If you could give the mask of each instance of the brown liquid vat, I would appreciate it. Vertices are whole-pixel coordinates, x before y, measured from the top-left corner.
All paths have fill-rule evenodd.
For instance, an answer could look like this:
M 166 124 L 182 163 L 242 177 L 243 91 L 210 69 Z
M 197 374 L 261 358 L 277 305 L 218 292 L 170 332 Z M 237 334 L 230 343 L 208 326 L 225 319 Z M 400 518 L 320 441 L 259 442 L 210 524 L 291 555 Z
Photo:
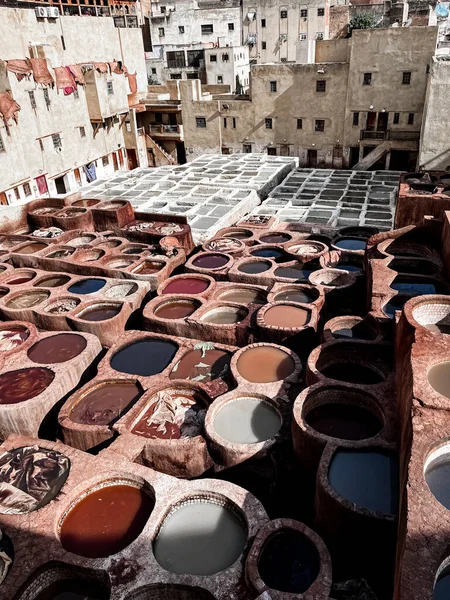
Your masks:
M 71 328 L 80 331 L 93 334 L 97 336 L 103 346 L 108 347 L 112 346 L 122 335 L 125 329 L 126 324 L 132 312 L 133 308 L 131 304 L 127 302 L 123 303 L 118 301 L 103 301 L 93 300 L 88 302 L 82 302 L 80 306 L 71 314 L 67 316 L 67 321 Z
M 260 340 L 275 343 L 282 343 L 292 336 L 296 336 L 296 343 L 303 353 L 302 356 L 311 348 L 316 344 L 316 337 L 315 333 L 318 325 L 318 311 L 316 306 L 311 304 L 304 304 L 293 302 L 281 302 L 271 302 L 261 307 L 258 311 L 256 317 L 257 330 L 255 332 L 255 337 Z

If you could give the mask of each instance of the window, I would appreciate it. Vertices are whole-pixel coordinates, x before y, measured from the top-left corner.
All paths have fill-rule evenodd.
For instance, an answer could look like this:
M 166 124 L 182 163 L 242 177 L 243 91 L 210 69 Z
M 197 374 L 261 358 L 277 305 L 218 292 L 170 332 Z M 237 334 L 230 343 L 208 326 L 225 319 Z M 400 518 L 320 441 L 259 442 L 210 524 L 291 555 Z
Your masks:
M 206 25 L 201 25 L 201 31 L 202 35 L 212 34 L 213 32 L 213 24 L 204 24 Z
M 414 123 L 414 113 L 409 113 L 408 116 L 408 125 L 413 125 Z
M 265 121 L 265 128 L 268 129 L 272 129 L 273 122 L 272 118 L 266 118 Z
M 286 57 L 282 57 L 281 59 L 280 57 L 280 62 L 283 63 L 287 62 L 287 58 Z
M 45 151 L 44 150 L 44 146 L 43 141 L 42 139 L 39 139 L 39 144 L 41 152 Z
M 103 158 L 102 156 L 102 166 L 105 167 L 109 165 L 109 158 L 108 156 L 104 156 Z
M 270 81 L 270 92 L 277 92 L 277 82 L 275 81 Z
M 228 53 L 224 53 L 223 55 L 222 53 L 222 61 L 224 62 L 228 62 L 229 60 L 229 55 Z
M 227 147 L 222 147 L 222 154 L 225 155 L 230 155 L 231 153 L 231 149 Z
M 107 93 L 108 95 L 112 95 L 114 94 L 113 83 L 112 81 L 108 81 L 107 84 Z
M 263 41 L 262 44 L 262 50 L 265 50 L 267 46 L 265 41 Z
M 276 147 L 268 147 L 267 150 L 267 154 L 270 155 L 275 156 L 277 155 L 277 151 Z
M 157 74 L 157 70 L 156 68 L 152 68 L 151 70 L 152 74 L 156 75 Z
M 297 121 L 297 129 L 300 130 L 303 128 L 303 120 L 300 118 L 298 118 Z
M 206 118 L 202 117 L 196 117 L 196 127 L 199 128 L 206 128 Z
M 166 12 L 166 6 L 161 6 L 160 9 L 161 14 L 165 14 Z
M 80 133 L 80 137 L 82 138 L 86 137 L 86 135 L 85 126 L 84 128 L 83 126 L 79 128 Z
M 232 119 L 232 125 L 233 129 L 236 129 L 236 119 L 234 116 Z
M 315 131 L 318 132 L 324 132 L 325 125 L 325 121 L 323 120 L 316 120 L 315 123 Z
M 28 92 L 31 105 L 32 109 L 36 109 L 36 107 L 37 107 L 35 98 L 34 91 L 30 91 Z
M 317 80 L 316 83 L 316 92 L 326 92 L 326 80 Z
M 251 153 L 252 151 L 252 145 L 250 144 L 243 144 L 243 152 L 246 153 Z
M 196 68 L 198 68 L 201 66 L 201 62 L 204 61 L 204 51 L 203 49 L 201 50 L 188 50 L 187 53 L 187 62 L 188 66 Z
M 187 73 L 187 79 L 192 80 L 200 78 L 197 72 L 193 72 L 191 73 Z
M 266 27 L 266 19 L 261 19 L 261 27 L 264 28 Z
M 14 190 L 15 198 L 18 200 L 20 200 L 20 193 L 18 187 L 15 187 Z
M 363 76 L 363 85 L 367 86 L 372 84 L 372 73 L 364 73 Z
M 173 80 L 181 80 L 182 78 L 182 74 L 180 73 L 174 73 L 170 75 L 170 79 Z
M 223 126 L 226 130 L 227 126 L 227 119 L 228 118 L 224 117 L 223 122 Z
M 325 9 L 323 8 L 318 8 L 317 11 L 317 15 L 318 17 L 322 17 L 325 16 Z
M 185 33 L 185 29 L 184 26 L 180 26 L 178 28 L 179 30 L 179 34 L 183 34 Z
M 73 96 L 75 100 L 78 100 L 79 98 L 79 93 L 77 88 L 74 88 L 73 92 Z
M 23 186 L 24 192 L 26 197 L 32 196 L 31 187 L 29 183 L 25 183 Z
M 400 113 L 396 112 L 393 117 L 393 124 L 399 124 L 400 118 Z
M 234 23 L 228 23 L 228 31 L 234 31 Z
M 167 54 L 167 64 L 168 68 L 183 68 L 186 66 L 186 62 L 185 55 L 184 51 L 168 51 Z
M 60 134 L 55 134 L 53 135 L 52 136 L 53 145 L 55 149 L 56 150 L 61 149 L 62 147 L 61 139 Z
M 300 41 L 306 41 L 307 39 L 307 34 L 305 33 L 301 33 L 300 36 Z
M 0 135 L 0 152 L 6 152 L 6 149 L 4 145 L 2 137 Z
M 47 88 L 44 88 L 43 92 L 44 96 L 45 104 L 46 102 L 47 109 L 50 107 L 51 103 L 49 95 L 49 92 Z
M 300 13 L 301 18 L 307 18 L 308 16 L 308 10 L 306 9 L 302 9 L 301 8 Z
M 159 37 L 164 37 L 165 35 L 165 31 L 164 27 L 159 27 L 158 30 Z
M 217 55 L 213 54 L 211 54 L 210 57 L 210 62 L 217 62 Z
M 404 71 L 402 75 L 402 84 L 405 85 L 410 85 L 411 81 L 411 72 L 407 71 Z
M 223 84 L 223 77 L 222 75 L 218 75 L 217 78 L 217 84 Z
M 288 11 L 286 10 L 281 10 L 280 13 L 280 17 L 281 19 L 285 19 L 288 18 Z
M 316 35 L 316 39 L 319 40 L 323 40 L 324 38 L 324 33 L 322 32 L 317 32 Z
M 359 124 L 359 112 L 353 112 L 353 123 L 352 121 L 353 126 L 358 126 Z

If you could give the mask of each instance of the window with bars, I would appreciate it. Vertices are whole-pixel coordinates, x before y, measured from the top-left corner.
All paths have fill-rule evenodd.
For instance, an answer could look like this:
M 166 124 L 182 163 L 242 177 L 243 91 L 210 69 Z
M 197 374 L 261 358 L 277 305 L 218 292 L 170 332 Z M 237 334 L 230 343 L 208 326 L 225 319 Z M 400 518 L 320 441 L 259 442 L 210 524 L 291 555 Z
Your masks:
M 53 145 L 56 151 L 57 150 L 62 148 L 62 143 L 61 139 L 60 134 L 55 134 L 51 136 L 52 138 Z
M 213 29 L 213 24 L 203 24 L 205 25 L 201 25 L 201 31 L 202 35 L 212 34 L 214 32 Z
M 395 112 L 393 118 L 393 124 L 399 124 L 400 120 L 400 114 L 399 112 Z
M 234 31 L 235 27 L 234 28 L 234 23 L 228 23 L 228 31 Z
M 270 81 L 270 92 L 277 92 L 277 82 L 275 81 Z
M 402 75 L 402 84 L 405 85 L 410 85 L 411 83 L 411 72 L 407 71 L 404 71 Z
M 51 102 L 48 89 L 46 88 L 44 88 L 43 92 L 44 98 L 47 108 L 47 109 L 51 106 Z
M 325 121 L 323 120 L 316 120 L 315 123 L 315 131 L 318 132 L 324 132 L 325 126 Z
M 210 57 L 210 62 L 217 62 L 217 55 L 213 54 L 211 54 Z
M 168 68 L 183 68 L 186 66 L 185 51 L 167 51 L 167 64 Z
M 300 13 L 301 18 L 307 18 L 308 16 L 308 10 L 306 9 L 302 9 L 301 8 Z
M 112 81 L 108 81 L 107 84 L 107 93 L 108 95 L 112 95 L 114 94 L 113 83 Z
M 82 138 L 86 137 L 86 134 L 85 127 L 83 126 L 79 128 L 80 133 L 80 137 Z
M 272 129 L 273 127 L 273 122 L 272 118 L 265 118 L 265 128 L 268 129 Z
M 326 80 L 317 80 L 316 83 L 316 92 L 326 92 Z
M 170 75 L 170 79 L 175 80 L 181 80 L 182 78 L 182 74 L 180 73 L 174 73 Z
M 306 41 L 307 39 L 307 34 L 305 33 L 301 33 L 300 36 L 300 41 Z
M 303 119 L 299 118 L 297 118 L 297 129 L 300 130 L 303 128 Z
M 31 187 L 29 183 L 25 183 L 23 186 L 24 193 L 26 197 L 32 196 Z
M 165 28 L 163 27 L 159 27 L 158 29 L 158 33 L 159 37 L 164 37 L 165 35 Z
M 196 127 L 199 128 L 206 128 L 206 118 L 204 117 L 196 117 Z
M 414 113 L 409 113 L 408 116 L 408 125 L 413 125 L 414 123 Z
M 15 198 L 18 200 L 20 200 L 21 196 L 20 198 L 20 192 L 18 187 L 15 187 L 14 190 Z
M 319 40 L 323 40 L 324 38 L 324 33 L 322 32 L 317 32 L 316 35 L 316 39 Z
M 280 18 L 283 19 L 287 19 L 288 17 L 288 11 L 286 10 L 281 10 L 280 13 Z
M 229 60 L 229 55 L 228 53 L 224 53 L 223 55 L 222 53 L 222 61 L 224 62 L 228 62 Z
M 352 121 L 353 126 L 359 126 L 359 112 L 353 112 L 353 123 Z
M 325 9 L 323 8 L 318 8 L 317 11 L 317 15 L 318 17 L 322 17 L 325 16 Z
M 372 81 L 372 73 L 371 73 L 368 72 L 363 74 L 363 85 L 366 86 L 371 85 Z
M 30 102 L 32 109 L 36 109 L 37 105 L 36 106 L 36 101 L 34 91 L 28 91 L 28 95 L 29 95 Z

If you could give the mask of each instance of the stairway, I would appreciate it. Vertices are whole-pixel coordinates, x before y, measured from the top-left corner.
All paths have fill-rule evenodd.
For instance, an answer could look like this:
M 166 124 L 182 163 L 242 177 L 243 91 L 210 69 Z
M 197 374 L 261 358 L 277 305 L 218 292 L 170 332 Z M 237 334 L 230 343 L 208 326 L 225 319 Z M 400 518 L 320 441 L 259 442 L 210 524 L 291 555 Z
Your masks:
M 150 135 L 146 133 L 145 135 L 146 139 L 146 148 L 153 148 L 156 153 L 159 154 L 162 164 L 161 166 L 168 165 L 174 165 L 178 164 L 173 157 L 162 148 Z
M 389 152 L 392 148 L 392 141 L 386 140 L 377 146 L 366 156 L 362 160 L 352 167 L 352 170 L 363 171 L 368 169 L 372 166 L 381 158 Z

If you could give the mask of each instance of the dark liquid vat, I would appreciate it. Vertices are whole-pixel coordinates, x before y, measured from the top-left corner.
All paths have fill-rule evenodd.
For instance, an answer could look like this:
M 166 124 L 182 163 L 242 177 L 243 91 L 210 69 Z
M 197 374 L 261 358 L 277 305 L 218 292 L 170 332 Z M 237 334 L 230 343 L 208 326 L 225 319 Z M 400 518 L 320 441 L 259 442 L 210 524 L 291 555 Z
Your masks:
M 251 252 L 251 255 L 255 257 L 269 258 L 273 259 L 278 263 L 286 262 L 292 260 L 292 258 L 287 256 L 281 251 L 273 248 L 269 248 L 265 249 L 262 247 Z
M 434 587 L 433 600 L 448 600 L 450 597 L 450 569 L 448 566 L 439 576 Z
M 86 339 L 80 335 L 64 333 L 45 338 L 39 341 L 30 348 L 28 352 L 28 357 L 34 362 L 40 364 L 44 364 L 61 363 L 70 360 L 74 358 L 83 352 L 87 345 Z
M 328 477 L 331 486 L 344 498 L 360 507 L 388 514 L 397 514 L 399 491 L 398 457 L 394 453 L 382 450 L 337 450 L 331 462 Z
M 179 279 L 169 282 L 162 292 L 164 294 L 200 294 L 206 290 L 209 286 L 209 282 L 207 280 L 192 278 L 187 278 L 185 279 Z
M 433 275 L 439 270 L 438 266 L 430 261 L 424 260 L 409 260 L 401 259 L 397 258 L 389 263 L 389 268 L 400 273 L 420 274 L 427 275 Z
M 189 350 L 174 367 L 169 376 L 170 379 L 187 379 L 206 383 L 224 375 L 228 372 L 231 358 L 231 353 L 219 349 L 197 350 Z
M 130 248 L 123 250 L 123 254 L 131 255 L 143 253 L 142 252 L 148 248 L 144 247 L 139 247 L 137 248 Z
M 279 233 L 273 233 L 275 234 L 270 234 L 262 236 L 260 239 L 261 242 L 266 243 L 271 243 L 275 244 L 279 243 L 283 243 L 290 240 L 291 238 L 292 237 L 287 234 Z
M 107 281 L 100 279 L 85 279 L 77 282 L 69 287 L 68 291 L 72 293 L 81 294 L 90 294 L 98 291 L 104 287 Z
M 446 361 L 434 365 L 430 368 L 427 374 L 428 381 L 433 389 L 445 397 L 450 399 L 450 361 Z
M 94 425 L 108 425 L 119 417 L 134 401 L 138 399 L 141 393 L 136 384 L 116 381 L 104 384 L 85 395 L 75 406 L 70 415 L 70 419 L 76 423 Z
M 90 580 L 85 580 L 66 579 L 58 581 L 44 589 L 34 600 L 109 600 L 110 595 L 104 588 L 97 583 Z
M 60 276 L 56 275 L 55 276 L 46 278 L 41 280 L 35 284 L 35 287 L 43 287 L 52 288 L 59 287 L 66 284 L 70 279 L 70 277 L 63 275 Z
M 222 238 L 223 237 L 227 237 L 226 238 L 230 237 L 236 239 L 246 239 L 253 236 L 252 232 L 244 230 L 233 230 L 223 234 Z
M 270 269 L 272 265 L 267 262 L 247 262 L 249 263 L 244 263 L 239 266 L 238 269 L 240 271 L 247 274 L 256 274 L 264 272 Z
M 433 294 L 437 293 L 436 286 L 432 283 L 428 283 L 409 281 L 399 281 L 395 280 L 390 287 L 395 290 L 415 296 L 429 294 Z
M 198 306 L 194 302 L 187 300 L 181 300 L 164 304 L 156 308 L 154 314 L 158 317 L 164 319 L 177 319 L 184 318 L 194 313 Z
M 78 315 L 78 318 L 88 321 L 94 322 L 108 320 L 118 315 L 121 310 L 121 306 L 104 306 L 96 308 L 90 309 L 84 312 L 80 315 Z
M 367 242 L 363 239 L 359 238 L 342 238 L 334 243 L 334 246 L 344 250 L 349 250 L 353 251 L 360 250 L 365 250 Z
M 178 349 L 178 345 L 172 342 L 155 339 L 146 339 L 132 343 L 119 351 L 111 359 L 111 366 L 115 371 L 143 376 L 151 376 L 161 372 L 170 364 Z
M 320 433 L 328 436 L 346 440 L 361 440 L 373 437 L 381 430 L 382 425 L 376 416 L 370 412 L 356 405 L 335 403 L 331 403 L 318 406 L 309 412 L 305 418 L 308 425 Z
M 332 332 L 335 338 L 347 338 L 365 340 L 374 340 L 376 337 L 376 332 L 369 327 L 362 323 L 358 323 L 353 326 L 349 327 L 344 327 L 337 329 Z
M 202 254 L 193 260 L 193 264 L 195 267 L 207 269 L 211 269 L 220 268 L 226 265 L 229 261 L 228 257 L 217 254 Z
M 394 318 L 396 311 L 402 310 L 404 305 L 410 298 L 406 296 L 394 296 L 387 304 L 383 306 L 383 312 L 390 318 Z
M 311 268 L 307 265 L 302 266 L 298 266 L 286 267 L 280 267 L 274 270 L 274 275 L 276 276 L 299 281 L 307 283 L 309 275 L 315 270 L 315 268 Z
M 91 493 L 78 502 L 67 515 L 62 524 L 60 534 L 61 543 L 64 549 L 77 555 L 93 558 L 110 556 L 122 550 L 138 537 L 145 525 L 154 507 L 154 502 L 148 495 L 138 488 L 128 485 L 118 484 L 104 487 Z
M 0 375 L 0 404 L 16 404 L 28 400 L 37 396 L 43 392 L 52 382 L 55 375 L 51 370 L 44 368 L 28 368 L 9 372 Z
M 6 283 L 8 285 L 18 285 L 29 282 L 33 279 L 35 275 L 33 274 L 29 274 L 31 275 L 25 275 L 9 279 Z
M 368 366 L 358 363 L 337 362 L 321 369 L 320 368 L 322 374 L 327 377 L 341 381 L 368 385 L 381 383 L 385 379 L 382 375 Z
M 262 551 L 258 565 L 258 571 L 265 584 L 270 588 L 284 592 L 296 594 L 301 594 L 308 590 L 317 578 L 320 570 L 320 558 L 316 548 L 310 540 L 299 532 L 286 529 L 270 536 Z
M 339 263 L 332 268 L 335 268 L 341 270 L 353 272 L 360 272 L 362 271 L 362 267 L 355 265 L 347 263 Z
M 278 293 L 275 297 L 273 301 L 287 301 L 303 303 L 310 303 L 314 302 L 317 298 L 317 292 L 315 295 L 314 291 L 309 292 L 305 291 L 297 290 L 289 290 L 287 291 Z

